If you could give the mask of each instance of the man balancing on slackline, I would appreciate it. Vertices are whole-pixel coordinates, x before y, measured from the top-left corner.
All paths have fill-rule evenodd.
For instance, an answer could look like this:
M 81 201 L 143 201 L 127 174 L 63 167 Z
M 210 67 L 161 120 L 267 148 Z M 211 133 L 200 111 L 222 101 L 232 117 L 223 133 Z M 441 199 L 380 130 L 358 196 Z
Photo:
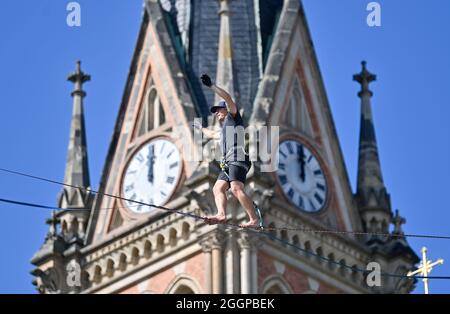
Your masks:
M 216 215 L 203 217 L 206 223 L 211 224 L 226 223 L 226 207 L 227 203 L 226 192 L 229 189 L 238 200 L 247 213 L 249 221 L 238 226 L 245 228 L 259 228 L 261 216 L 258 220 L 259 211 L 256 206 L 245 192 L 244 187 L 246 176 L 252 164 L 243 146 L 244 138 L 238 140 L 238 136 L 245 136 L 243 131 L 244 125 L 243 120 L 233 99 L 226 91 L 213 84 L 210 78 L 207 74 L 202 74 L 201 79 L 202 83 L 213 91 L 223 99 L 209 109 L 222 124 L 222 131 L 214 131 L 204 128 L 198 123 L 194 123 L 194 127 L 201 129 L 204 135 L 209 138 L 220 139 L 220 145 L 222 153 L 222 159 L 220 165 L 221 171 L 213 188 L 213 192 L 218 212 Z M 242 127 L 242 132 L 237 131 L 235 127 Z M 242 142 L 242 146 L 237 144 Z

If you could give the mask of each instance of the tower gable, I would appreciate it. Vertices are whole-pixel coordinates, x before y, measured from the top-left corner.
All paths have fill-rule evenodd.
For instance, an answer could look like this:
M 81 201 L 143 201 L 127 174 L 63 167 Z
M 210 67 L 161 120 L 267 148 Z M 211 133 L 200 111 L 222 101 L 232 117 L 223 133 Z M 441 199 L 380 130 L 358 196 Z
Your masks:
M 358 212 L 355 208 L 349 180 L 326 94 L 303 9 L 298 1 L 286 1 L 280 16 L 278 26 L 273 41 L 267 63 L 254 104 L 251 120 L 255 125 L 263 125 L 280 126 L 280 142 L 288 138 L 296 138 L 314 151 L 327 174 L 326 178 L 329 185 L 328 204 L 318 215 L 302 215 L 306 219 L 319 220 L 329 227 L 347 230 L 361 230 L 361 222 Z M 279 187 L 278 194 L 283 194 Z
M 138 149 L 150 141 L 162 137 L 172 142 L 178 149 L 180 153 L 192 142 L 191 133 L 188 121 L 192 121 L 198 114 L 197 109 L 192 98 L 189 83 L 181 65 L 159 3 L 147 1 L 141 28 L 117 121 L 102 177 L 99 195 L 96 200 L 89 228 L 89 242 L 105 237 L 110 230 L 138 219 L 139 215 L 133 216 L 129 214 L 122 201 L 117 202 L 111 197 L 103 196 L 103 194 L 123 196 L 121 190 L 127 165 Z M 194 171 L 195 163 L 184 162 L 182 157 L 182 172 L 172 197 L 179 192 L 182 180 Z M 118 213 L 113 210 L 120 211 L 120 219 Z

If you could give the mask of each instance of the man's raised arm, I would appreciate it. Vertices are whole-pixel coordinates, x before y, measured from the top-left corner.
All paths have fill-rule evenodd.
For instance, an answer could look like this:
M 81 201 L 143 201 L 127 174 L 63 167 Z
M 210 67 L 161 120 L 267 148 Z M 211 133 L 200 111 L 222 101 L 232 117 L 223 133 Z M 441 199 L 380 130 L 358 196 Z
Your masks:
M 233 114 L 233 117 L 237 112 L 237 106 L 233 100 L 230 94 L 221 88 L 213 84 L 210 78 L 207 74 L 203 74 L 201 77 L 202 83 L 208 87 L 212 90 L 218 95 L 223 98 L 226 104 L 227 108 L 228 111 Z

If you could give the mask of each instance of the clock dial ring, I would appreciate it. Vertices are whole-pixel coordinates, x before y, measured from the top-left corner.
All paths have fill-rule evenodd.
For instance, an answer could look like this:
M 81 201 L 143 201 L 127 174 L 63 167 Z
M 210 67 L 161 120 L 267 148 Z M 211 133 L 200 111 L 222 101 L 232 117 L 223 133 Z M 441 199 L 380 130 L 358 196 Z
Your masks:
M 328 183 L 326 176 L 326 170 L 319 156 L 309 144 L 305 141 L 297 138 L 288 137 L 280 141 L 276 156 L 278 167 L 275 175 L 280 189 L 282 193 L 289 201 L 293 205 L 304 212 L 313 213 L 317 213 L 326 208 L 329 199 L 328 194 L 329 190 Z
M 132 216 L 151 213 L 155 211 L 155 207 L 147 206 L 135 202 L 163 206 L 171 197 L 175 191 L 181 178 L 182 166 L 183 168 L 181 155 L 176 145 L 168 137 L 157 137 L 145 142 L 134 150 L 130 155 L 122 173 L 120 188 L 121 197 L 137 202 L 122 200 L 123 205 L 127 209 L 126 212 Z

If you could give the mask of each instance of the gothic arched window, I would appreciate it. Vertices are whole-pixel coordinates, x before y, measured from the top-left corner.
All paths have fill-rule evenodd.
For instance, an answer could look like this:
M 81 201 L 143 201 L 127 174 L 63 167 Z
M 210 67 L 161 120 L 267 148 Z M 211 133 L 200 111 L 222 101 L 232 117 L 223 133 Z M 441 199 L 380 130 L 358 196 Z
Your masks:
M 293 292 L 292 289 L 286 279 L 282 277 L 283 276 L 276 274 L 278 275 L 271 275 L 264 280 L 261 286 L 261 292 L 264 294 L 289 294 Z
M 300 82 L 298 77 L 295 77 L 294 80 L 291 94 L 290 94 L 288 106 L 284 117 L 284 121 L 289 127 L 301 130 L 305 134 L 311 137 L 313 136 L 311 121 L 308 110 L 302 91 Z
M 141 112 L 141 116 L 140 120 L 138 136 L 140 136 L 156 128 L 165 123 L 165 117 L 164 110 L 162 107 L 159 96 L 156 89 L 152 81 L 149 88 L 144 106 Z
M 195 294 L 195 292 L 189 287 L 185 285 L 181 285 L 172 293 L 177 294 Z

